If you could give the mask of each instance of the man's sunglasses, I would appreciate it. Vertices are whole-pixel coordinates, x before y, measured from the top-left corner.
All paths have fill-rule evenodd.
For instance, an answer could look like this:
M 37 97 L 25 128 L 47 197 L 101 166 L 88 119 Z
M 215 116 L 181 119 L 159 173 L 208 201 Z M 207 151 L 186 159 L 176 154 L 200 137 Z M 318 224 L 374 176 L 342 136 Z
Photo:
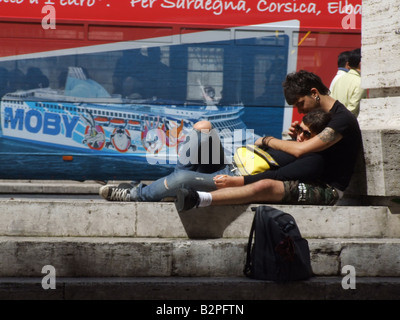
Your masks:
M 298 123 L 295 127 L 295 129 L 298 135 L 301 135 L 299 134 L 303 133 L 304 137 L 308 139 L 311 138 L 311 132 L 307 130 L 304 130 Z

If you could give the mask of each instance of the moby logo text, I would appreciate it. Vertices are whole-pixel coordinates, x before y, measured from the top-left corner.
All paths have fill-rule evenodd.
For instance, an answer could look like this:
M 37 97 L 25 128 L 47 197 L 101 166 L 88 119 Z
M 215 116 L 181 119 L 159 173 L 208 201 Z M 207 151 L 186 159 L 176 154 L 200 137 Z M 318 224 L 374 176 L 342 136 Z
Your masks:
M 74 130 L 79 120 L 79 116 L 73 116 L 70 118 L 66 115 L 62 115 L 54 113 L 45 112 L 43 113 L 37 110 L 32 109 L 25 112 L 25 109 L 16 109 L 14 113 L 12 108 L 8 107 L 4 109 L 4 128 L 10 128 L 14 130 L 26 130 L 31 133 L 35 134 L 41 132 L 48 135 L 59 135 L 62 131 L 63 125 L 65 129 L 64 133 L 67 138 L 71 138 Z

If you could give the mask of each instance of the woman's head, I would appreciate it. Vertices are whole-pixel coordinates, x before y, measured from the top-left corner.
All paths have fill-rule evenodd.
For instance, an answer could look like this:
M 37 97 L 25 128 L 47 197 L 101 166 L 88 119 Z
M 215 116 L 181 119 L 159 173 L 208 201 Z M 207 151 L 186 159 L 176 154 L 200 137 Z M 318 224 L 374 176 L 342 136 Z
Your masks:
M 322 110 L 318 109 L 319 110 L 313 110 L 306 114 L 303 118 L 301 124 L 296 126 L 297 136 L 297 141 L 301 142 L 309 139 L 320 133 L 328 124 L 331 119 L 331 114 Z

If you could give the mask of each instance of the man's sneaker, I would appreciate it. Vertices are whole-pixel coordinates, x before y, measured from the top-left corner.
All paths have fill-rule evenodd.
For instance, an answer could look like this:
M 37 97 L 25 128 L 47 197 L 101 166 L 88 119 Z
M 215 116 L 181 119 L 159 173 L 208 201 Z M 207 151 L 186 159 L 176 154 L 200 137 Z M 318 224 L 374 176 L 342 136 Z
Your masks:
M 105 185 L 106 186 L 102 186 L 99 190 L 99 195 L 103 197 L 105 199 L 109 201 L 131 201 L 130 194 L 130 189 L 128 188 L 120 188 L 115 186 Z
M 134 185 L 130 183 L 120 183 L 118 186 L 118 188 L 123 189 L 130 189 L 134 187 Z
M 200 202 L 199 196 L 197 192 L 195 190 L 182 188 L 183 189 L 179 189 L 177 193 L 177 197 L 175 201 L 175 205 L 178 212 L 181 212 L 189 210 L 198 206 Z
M 118 185 L 118 188 L 133 189 L 131 188 L 137 187 L 141 184 L 142 186 L 146 186 L 147 185 L 143 184 L 139 181 L 131 181 L 130 183 L 126 182 L 123 182 Z

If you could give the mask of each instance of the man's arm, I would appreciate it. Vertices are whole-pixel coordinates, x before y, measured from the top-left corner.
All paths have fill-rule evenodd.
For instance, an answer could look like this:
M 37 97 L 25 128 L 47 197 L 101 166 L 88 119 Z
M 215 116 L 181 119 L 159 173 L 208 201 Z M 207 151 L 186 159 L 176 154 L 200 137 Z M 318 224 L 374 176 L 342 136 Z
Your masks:
M 342 139 L 342 135 L 331 128 L 327 127 L 320 133 L 316 136 L 307 141 L 299 142 L 295 141 L 291 141 L 276 139 L 272 139 L 268 142 L 268 146 L 274 149 L 283 151 L 293 155 L 293 156 L 298 157 L 307 154 L 311 152 L 319 152 L 324 150 L 328 148 Z

